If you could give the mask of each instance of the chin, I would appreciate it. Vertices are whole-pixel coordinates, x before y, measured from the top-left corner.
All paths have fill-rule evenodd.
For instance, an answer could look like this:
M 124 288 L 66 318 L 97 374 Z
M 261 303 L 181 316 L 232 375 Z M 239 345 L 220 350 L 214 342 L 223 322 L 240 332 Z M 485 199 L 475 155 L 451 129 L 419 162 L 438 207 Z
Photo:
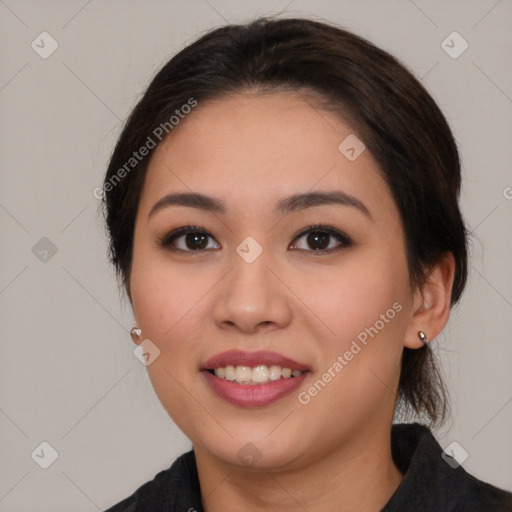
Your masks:
M 269 425 L 260 423 L 258 427 L 254 424 L 241 426 L 238 430 L 232 425 L 226 424 L 226 429 L 232 434 L 233 438 L 215 436 L 200 443 L 214 457 L 229 465 L 257 470 L 281 470 L 296 464 L 297 460 L 302 454 L 298 452 L 298 446 L 302 451 L 304 444 L 304 437 L 298 431 L 292 433 L 283 428 L 281 432 L 277 432 L 280 427 L 276 428 L 280 420 Z M 269 435 L 273 429 L 277 430 Z
M 225 450 L 219 450 L 219 446 L 215 447 L 216 451 L 215 456 L 230 465 L 255 471 L 263 471 L 282 470 L 293 465 L 296 460 L 297 456 L 296 450 L 288 449 L 285 446 L 278 450 L 274 447 L 258 444 L 249 441 L 241 444 L 241 448 L 237 450 L 233 450 L 233 446 L 226 446 Z

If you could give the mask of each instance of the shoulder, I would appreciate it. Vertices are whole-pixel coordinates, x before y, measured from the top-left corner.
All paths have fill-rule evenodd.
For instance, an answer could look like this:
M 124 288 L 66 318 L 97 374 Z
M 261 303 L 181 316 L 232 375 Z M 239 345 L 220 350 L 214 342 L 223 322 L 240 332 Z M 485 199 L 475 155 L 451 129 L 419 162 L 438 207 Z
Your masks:
M 427 427 L 419 424 L 393 425 L 392 436 L 392 452 L 395 463 L 404 476 L 403 480 L 382 512 L 391 512 L 405 510 L 451 512 L 501 512 L 512 511 L 512 494 L 480 480 L 466 472 L 453 457 L 448 457 Z
M 105 511 L 110 512 L 171 512 L 175 510 L 186 511 L 190 510 L 201 511 L 200 491 L 194 452 L 190 451 L 179 457 L 169 468 L 158 473 L 152 480 L 147 482 L 140 487 L 130 496 Z
M 504 490 L 498 488 L 490 484 L 477 479 L 465 472 L 466 485 L 461 488 L 460 505 L 456 510 L 464 511 L 493 512 L 508 512 L 512 511 L 512 494 Z

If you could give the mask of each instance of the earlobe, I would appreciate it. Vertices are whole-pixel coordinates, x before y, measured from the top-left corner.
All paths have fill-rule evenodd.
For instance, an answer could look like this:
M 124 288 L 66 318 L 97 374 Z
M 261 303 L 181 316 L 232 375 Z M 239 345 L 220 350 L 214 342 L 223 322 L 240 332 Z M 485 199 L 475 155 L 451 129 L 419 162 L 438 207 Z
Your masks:
M 451 293 L 454 279 L 455 265 L 453 254 L 449 252 L 443 255 L 430 271 L 424 285 L 415 291 L 413 311 L 404 341 L 404 346 L 414 349 L 421 348 L 440 334 L 448 322 L 451 305 Z

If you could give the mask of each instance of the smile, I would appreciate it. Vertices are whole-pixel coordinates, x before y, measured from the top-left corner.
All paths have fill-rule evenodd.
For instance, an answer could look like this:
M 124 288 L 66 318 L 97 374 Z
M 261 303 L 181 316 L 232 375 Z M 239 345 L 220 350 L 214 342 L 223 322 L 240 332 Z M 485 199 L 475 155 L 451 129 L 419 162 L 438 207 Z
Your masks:
M 289 394 L 299 387 L 310 372 L 309 367 L 294 360 L 273 352 L 260 351 L 256 352 L 229 351 L 220 354 L 208 360 L 201 368 L 203 374 L 211 390 L 222 399 L 234 405 L 246 407 L 262 407 L 281 399 Z

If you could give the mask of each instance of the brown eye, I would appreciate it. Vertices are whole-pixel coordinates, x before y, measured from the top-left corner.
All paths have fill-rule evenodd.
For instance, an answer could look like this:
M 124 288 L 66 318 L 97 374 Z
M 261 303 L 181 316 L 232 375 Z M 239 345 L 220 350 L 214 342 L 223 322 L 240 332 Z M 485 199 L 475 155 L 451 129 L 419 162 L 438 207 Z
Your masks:
M 159 241 L 159 245 L 170 250 L 176 250 L 189 252 L 192 251 L 201 251 L 213 249 L 218 249 L 221 247 L 210 234 L 201 228 L 188 227 L 184 227 L 173 231 Z
M 328 252 L 352 245 L 352 241 L 345 235 L 339 231 L 328 226 L 311 226 L 299 234 L 291 245 L 291 249 L 313 252 Z
M 323 232 L 312 232 L 307 235 L 307 243 L 310 248 L 316 250 L 324 250 L 328 248 L 330 241 L 331 235 L 327 233 Z
M 189 233 L 184 236 L 185 240 L 185 244 L 188 249 L 192 250 L 205 249 L 208 244 L 208 236 L 204 234 L 200 233 Z

